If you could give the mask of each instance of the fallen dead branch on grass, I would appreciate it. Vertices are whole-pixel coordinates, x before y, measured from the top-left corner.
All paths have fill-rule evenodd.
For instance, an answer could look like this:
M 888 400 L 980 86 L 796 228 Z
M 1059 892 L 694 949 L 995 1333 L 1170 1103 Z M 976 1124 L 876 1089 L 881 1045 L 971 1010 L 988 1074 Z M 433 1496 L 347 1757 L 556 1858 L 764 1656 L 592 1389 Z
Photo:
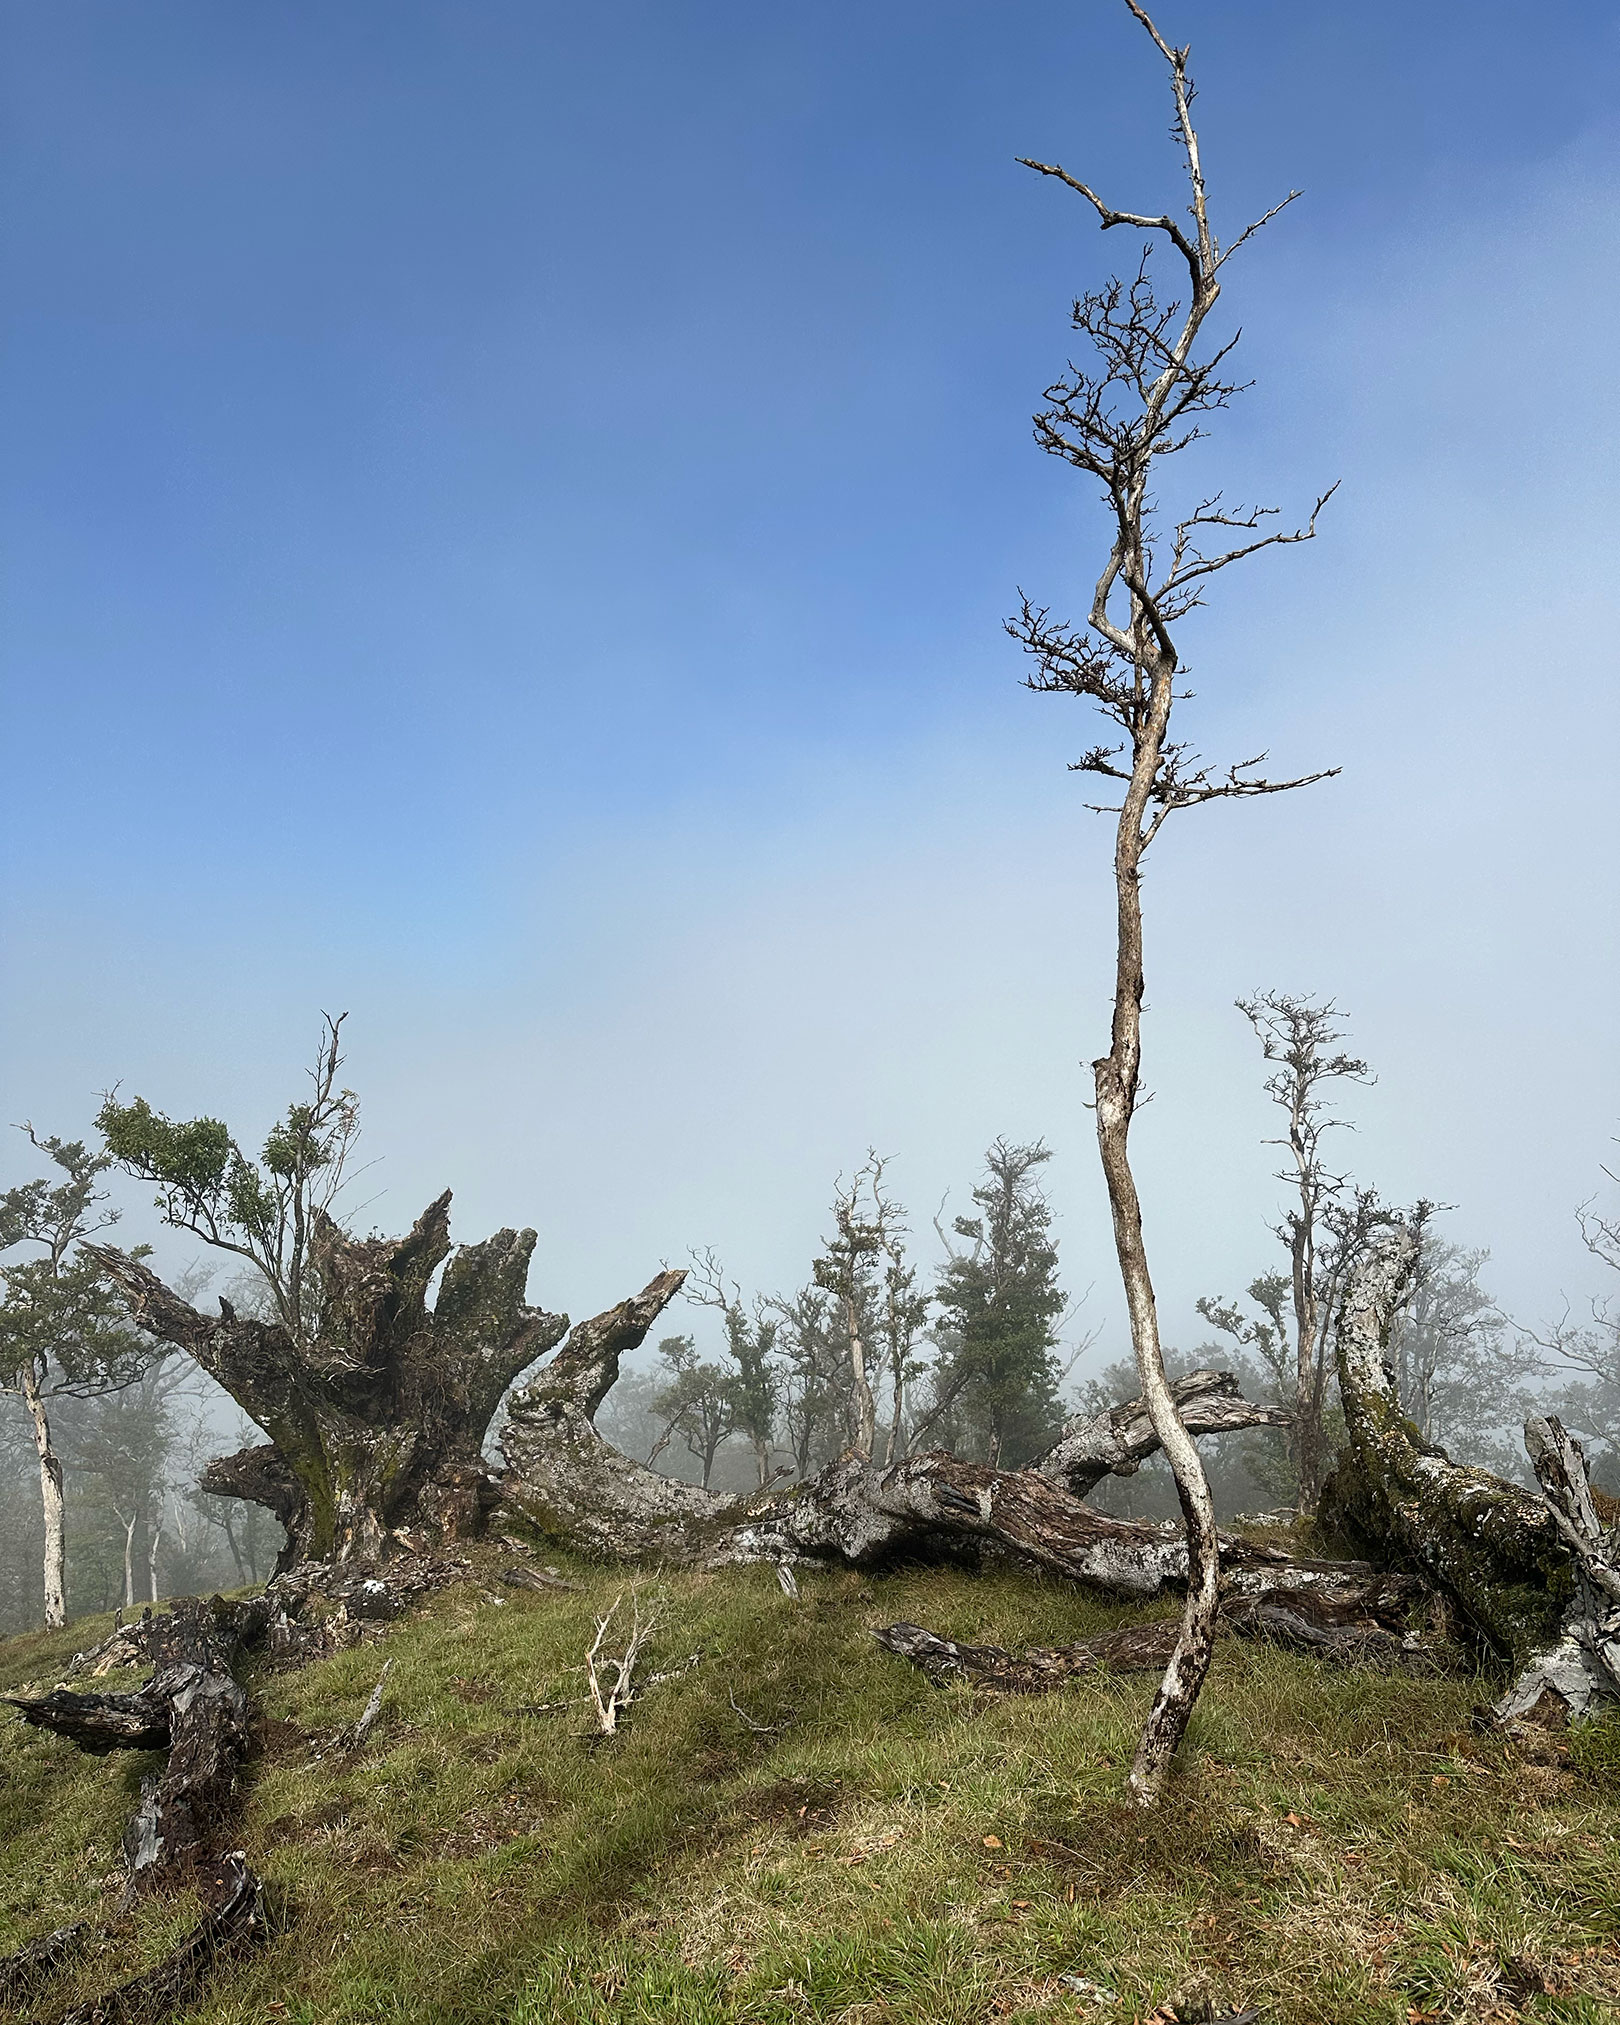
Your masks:
M 1409 1622 L 1429 1595 L 1424 1585 L 1409 1577 L 1370 1575 L 1335 1583 L 1226 1598 L 1218 1626 L 1225 1633 L 1262 1640 L 1343 1665 L 1363 1665 L 1428 1673 L 1449 1670 L 1456 1651 L 1434 1628 Z M 960 1680 L 994 1692 L 1044 1694 L 1080 1677 L 1162 1669 L 1175 1645 L 1176 1619 L 1114 1629 L 1061 1648 L 1034 1648 L 1018 1653 L 997 1646 L 962 1644 L 912 1624 L 900 1623 L 876 1629 L 874 1636 L 885 1649 L 917 1666 L 937 1686 Z

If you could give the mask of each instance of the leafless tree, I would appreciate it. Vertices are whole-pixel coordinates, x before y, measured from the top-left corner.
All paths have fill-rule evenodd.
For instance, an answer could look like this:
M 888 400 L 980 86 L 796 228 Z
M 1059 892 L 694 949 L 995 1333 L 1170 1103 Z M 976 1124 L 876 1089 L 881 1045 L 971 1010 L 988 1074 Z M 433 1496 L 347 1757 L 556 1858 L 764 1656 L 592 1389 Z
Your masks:
M 1143 856 L 1170 814 L 1214 801 L 1275 793 L 1326 775 L 1274 782 L 1259 772 L 1265 756 L 1219 769 L 1170 736 L 1173 705 L 1185 698 L 1175 633 L 1217 572 L 1259 551 L 1312 538 L 1325 494 L 1302 527 L 1266 530 L 1271 510 L 1228 505 L 1218 492 L 1166 519 L 1159 503 L 1165 463 L 1202 436 L 1201 418 L 1225 407 L 1240 388 L 1226 375 L 1236 336 L 1199 347 L 1231 255 L 1298 193 L 1291 194 L 1222 249 L 1209 215 L 1186 49 L 1171 46 L 1137 0 L 1125 1 L 1167 66 L 1190 200 L 1187 217 L 1118 210 L 1060 166 L 1026 159 L 1025 166 L 1065 184 L 1094 209 L 1105 232 L 1122 226 L 1148 236 L 1130 279 L 1115 278 L 1075 302 L 1072 321 L 1096 356 L 1054 384 L 1035 423 L 1037 443 L 1100 486 L 1111 534 L 1086 623 L 1070 627 L 1026 599 L 1008 628 L 1032 659 L 1031 689 L 1079 696 L 1097 706 L 1124 739 L 1087 751 L 1077 769 L 1119 785 L 1114 868 L 1117 914 L 1116 985 L 1109 1052 L 1094 1064 L 1098 1137 L 1144 1399 L 1176 1480 L 1188 1532 L 1190 1578 L 1180 1636 L 1143 1734 L 1129 1782 L 1136 1800 L 1149 1805 L 1161 1792 L 1211 1657 L 1218 1600 L 1219 1553 L 1212 1499 L 1195 1444 L 1179 1420 L 1164 1369 L 1155 1301 L 1127 1142 L 1139 1092 L 1144 981 L 1141 885 Z M 1160 301 L 1151 272 L 1151 250 L 1161 241 L 1186 272 L 1186 298 Z
M 1341 1051 L 1344 1029 L 1335 1003 L 1270 990 L 1238 1002 L 1273 1069 L 1263 1088 L 1287 1119 L 1287 1138 L 1269 1143 L 1287 1146 L 1291 1164 L 1277 1178 L 1293 1183 L 1298 1199 L 1275 1233 L 1289 1251 L 1294 1388 L 1292 1441 L 1301 1513 L 1315 1511 L 1324 1468 L 1323 1413 L 1326 1372 L 1326 1332 L 1331 1312 L 1330 1210 L 1343 1204 L 1348 1178 L 1331 1170 L 1322 1155 L 1325 1136 L 1346 1123 L 1327 1114 L 1326 1086 L 1338 1081 L 1372 1082 L 1367 1062 Z

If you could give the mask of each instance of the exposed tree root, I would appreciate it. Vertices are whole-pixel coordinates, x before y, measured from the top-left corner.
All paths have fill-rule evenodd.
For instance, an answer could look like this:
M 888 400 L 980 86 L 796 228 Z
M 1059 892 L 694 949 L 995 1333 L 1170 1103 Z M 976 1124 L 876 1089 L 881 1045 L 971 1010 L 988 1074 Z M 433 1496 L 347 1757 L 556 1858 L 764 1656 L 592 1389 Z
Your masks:
M 178 1944 L 153 1968 L 63 2015 L 59 2025 L 153 2025 L 190 2006 L 217 1964 L 223 1960 L 239 1958 L 264 1942 L 266 1928 L 263 1886 L 240 1851 L 227 1853 L 213 1868 L 204 1888 L 209 1910 Z

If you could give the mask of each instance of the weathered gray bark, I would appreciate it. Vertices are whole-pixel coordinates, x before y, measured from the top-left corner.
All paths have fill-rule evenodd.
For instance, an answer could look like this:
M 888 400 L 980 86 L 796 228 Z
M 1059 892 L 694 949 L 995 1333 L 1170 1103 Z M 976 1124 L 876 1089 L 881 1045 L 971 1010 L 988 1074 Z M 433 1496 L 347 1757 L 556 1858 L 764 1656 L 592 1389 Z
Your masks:
M 448 1258 L 433 1308 L 427 1307 L 428 1284 L 451 1250 L 447 1191 L 402 1239 L 355 1240 L 317 1214 L 311 1242 L 312 1267 L 321 1289 L 321 1317 L 312 1348 L 301 1348 L 284 1327 L 239 1316 L 225 1300 L 217 1317 L 203 1315 L 178 1297 L 141 1263 L 109 1247 L 88 1247 L 120 1286 L 139 1325 L 191 1354 L 272 1438 L 270 1443 L 211 1464 L 204 1483 L 215 1494 L 247 1497 L 269 1505 L 290 1533 L 283 1565 L 310 1558 L 376 1559 L 402 1530 L 449 1538 L 479 1530 L 488 1496 L 480 1461 L 481 1440 L 512 1378 L 561 1339 L 568 1319 L 525 1305 L 524 1291 L 534 1232 L 505 1230 Z
M 1159 1449 L 1160 1443 L 1144 1399 L 1137 1398 L 1095 1414 L 1071 1418 L 1055 1446 L 1031 1466 L 1050 1481 L 1082 1500 L 1106 1475 L 1133 1475 L 1144 1460 Z M 1288 1426 L 1292 1417 L 1286 1409 L 1245 1401 L 1233 1374 L 1203 1369 L 1173 1382 L 1171 1393 L 1184 1428 L 1193 1435 L 1228 1433 L 1258 1426 Z
M 1582 1447 L 1555 1417 L 1530 1417 L 1525 1426 L 1526 1447 L 1555 1524 L 1572 1557 L 1576 1588 L 1556 1642 L 1531 1657 L 1509 1690 L 1494 1707 L 1500 1722 L 1559 1715 L 1576 1720 L 1603 1704 L 1620 1700 L 1620 1525 L 1604 1528 L 1594 1501 Z
M 1517 1665 L 1558 1642 L 1576 1588 L 1570 1552 L 1546 1501 L 1481 1469 L 1456 1464 L 1402 1415 L 1389 1348 L 1392 1331 L 1416 1264 L 1418 1237 L 1403 1225 L 1376 1234 L 1348 1280 L 1337 1324 L 1337 1363 L 1349 1442 L 1323 1492 L 1322 1516 L 1379 1554 L 1420 1573 L 1454 1601 L 1485 1646 Z
M 564 1546 L 607 1560 L 717 1567 L 765 1562 L 870 1566 L 907 1558 L 940 1559 L 990 1546 L 1114 1596 L 1147 1597 L 1186 1584 L 1188 1561 L 1184 1528 L 1113 1518 L 1084 1505 L 1037 1468 L 1005 1473 L 934 1450 L 884 1467 L 852 1452 L 807 1482 L 770 1496 L 718 1496 L 659 1475 L 609 1445 L 592 1419 L 618 1375 L 619 1357 L 642 1338 L 679 1283 L 679 1274 L 664 1274 L 635 1300 L 579 1328 L 534 1382 L 514 1396 L 499 1443 L 508 1466 L 500 1486 L 511 1515 Z M 1262 1589 L 1282 1581 L 1308 1584 L 1337 1575 L 1340 1564 L 1295 1561 L 1279 1551 L 1231 1540 L 1225 1549 L 1234 1589 Z

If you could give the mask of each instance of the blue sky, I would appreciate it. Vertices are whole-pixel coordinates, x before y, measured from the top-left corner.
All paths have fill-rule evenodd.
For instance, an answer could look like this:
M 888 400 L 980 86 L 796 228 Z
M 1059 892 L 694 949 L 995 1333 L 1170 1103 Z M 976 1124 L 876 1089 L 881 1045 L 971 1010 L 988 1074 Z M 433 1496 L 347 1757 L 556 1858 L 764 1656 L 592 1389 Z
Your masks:
M 1119 0 L 781 9 L 714 4 L 75 4 L 5 8 L 5 700 L 4 1115 L 77 1131 L 109 1082 L 258 1131 L 293 1088 L 321 1006 L 352 1011 L 351 1075 L 367 1102 L 374 1218 L 395 1228 L 448 1182 L 465 1238 L 510 1221 L 542 1230 L 535 1295 L 581 1313 L 705 1242 L 754 1285 L 802 1276 L 834 1172 L 876 1141 L 922 1222 L 998 1131 L 1050 1139 L 1069 1278 L 1124 1344 L 1083 1097 L 1108 1010 L 1106 835 L 1062 765 L 1093 738 L 1080 710 L 1025 695 L 1000 622 L 1018 587 L 1079 610 L 1097 530 L 1084 490 L 1030 447 L 1027 415 L 1067 353 L 1066 302 L 1131 251 L 1012 158 L 1057 157 L 1132 205 L 1177 199 L 1163 79 Z M 1458 1238 L 1492 1247 L 1500 1297 L 1527 1318 L 1597 1290 L 1571 1222 L 1616 1130 L 1616 621 L 1617 20 L 1607 6 L 1184 4 L 1162 24 L 1193 43 L 1213 201 L 1230 230 L 1297 183 L 1307 194 L 1229 273 L 1254 391 L 1229 418 L 1211 466 L 1236 494 L 1296 506 L 1343 478 L 1319 542 L 1230 577 L 1189 640 L 1201 744 L 1346 772 L 1305 797 L 1183 819 L 1158 844 L 1149 892 L 1150 1110 L 1139 1133 L 1150 1231 L 1171 1337 L 1193 1340 L 1192 1299 L 1262 1268 L 1275 1196 L 1256 1061 L 1231 999 L 1264 984 L 1337 995 L 1380 1072 L 1350 1157 L 1391 1194 L 1446 1199 Z

